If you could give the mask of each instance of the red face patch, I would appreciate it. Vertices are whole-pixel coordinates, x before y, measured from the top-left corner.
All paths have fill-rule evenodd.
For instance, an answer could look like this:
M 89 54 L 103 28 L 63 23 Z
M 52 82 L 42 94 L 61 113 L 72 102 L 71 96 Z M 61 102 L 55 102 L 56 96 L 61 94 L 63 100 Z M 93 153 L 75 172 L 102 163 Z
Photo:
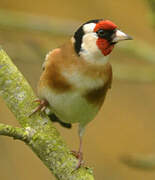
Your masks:
M 114 47 L 114 45 L 110 45 L 108 41 L 105 39 L 103 39 L 99 38 L 96 43 L 98 47 L 101 51 L 104 56 L 106 56 L 111 53 L 111 52 Z
M 117 25 L 116 25 L 112 22 L 108 20 L 102 20 L 104 21 L 99 21 L 101 22 L 97 23 L 94 29 L 95 33 L 96 32 L 100 29 L 107 30 L 113 30 L 117 28 Z
M 106 56 L 111 53 L 112 49 L 114 48 L 114 44 L 112 45 L 109 43 L 107 39 L 102 38 L 98 38 L 96 42 L 96 43 L 98 47 L 101 51 L 104 56 Z M 101 29 L 106 30 L 113 30 L 117 28 L 117 25 L 116 25 L 112 22 L 108 20 L 102 20 L 104 21 L 99 21 L 101 22 L 97 23 L 94 29 L 94 32 L 96 32 Z

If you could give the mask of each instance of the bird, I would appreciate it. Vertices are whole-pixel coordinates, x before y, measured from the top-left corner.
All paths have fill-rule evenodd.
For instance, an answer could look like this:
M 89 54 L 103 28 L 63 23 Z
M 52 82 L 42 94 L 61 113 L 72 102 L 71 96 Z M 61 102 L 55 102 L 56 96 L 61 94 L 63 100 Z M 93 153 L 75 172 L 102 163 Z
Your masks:
M 109 20 L 101 19 L 97 19 L 93 20 L 90 20 L 81 25 L 75 32 L 73 36 L 65 43 L 61 46 L 50 51 L 46 56 L 45 60 L 43 64 L 43 69 L 38 85 L 37 90 L 39 99 L 35 101 L 39 103 L 35 110 L 32 114 L 38 111 L 44 111 L 48 107 L 51 112 L 50 116 L 52 121 L 58 122 L 63 126 L 70 129 L 73 123 L 78 123 L 79 125 L 78 133 L 80 142 L 78 151 L 71 151 L 76 156 L 78 160 L 77 169 L 81 166 L 83 162 L 82 143 L 82 138 L 84 134 L 86 125 L 95 118 L 103 103 L 108 90 L 111 88 L 112 80 L 112 67 L 108 59 L 114 47 L 118 42 L 126 40 L 130 40 L 133 38 L 120 30 L 116 24 Z

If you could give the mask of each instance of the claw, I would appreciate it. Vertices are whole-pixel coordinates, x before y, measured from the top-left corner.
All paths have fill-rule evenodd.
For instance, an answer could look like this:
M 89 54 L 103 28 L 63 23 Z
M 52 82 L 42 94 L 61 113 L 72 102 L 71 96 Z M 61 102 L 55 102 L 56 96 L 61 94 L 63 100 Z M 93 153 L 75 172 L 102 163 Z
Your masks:
M 78 152 L 73 150 L 73 151 L 70 152 L 78 159 L 78 163 L 75 169 L 76 170 L 80 168 L 83 163 L 83 153 L 82 152 Z
M 29 116 L 29 117 L 33 115 L 35 113 L 39 111 L 44 112 L 42 111 L 46 111 L 45 110 L 48 105 L 48 102 L 45 100 L 36 99 L 35 101 L 34 99 L 34 102 L 38 102 L 39 104 L 31 113 Z
M 35 99 L 34 102 L 42 103 L 40 102 L 43 101 L 39 99 Z

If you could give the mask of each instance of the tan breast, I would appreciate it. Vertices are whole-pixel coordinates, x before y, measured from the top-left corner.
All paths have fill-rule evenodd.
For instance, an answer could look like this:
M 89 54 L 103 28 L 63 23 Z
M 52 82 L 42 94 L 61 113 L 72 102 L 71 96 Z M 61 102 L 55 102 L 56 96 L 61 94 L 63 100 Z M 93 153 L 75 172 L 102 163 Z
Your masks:
M 69 45 L 65 45 L 60 48 L 56 49 L 50 53 L 47 60 L 46 61 L 45 65 L 45 69 L 42 74 L 40 79 L 39 88 L 42 87 L 47 86 L 54 91 L 59 94 L 59 93 L 63 93 L 71 91 L 77 91 L 90 103 L 95 104 L 100 106 L 102 104 L 106 94 L 107 90 L 111 85 L 112 77 L 112 69 L 110 64 L 108 63 L 101 65 L 99 65 L 87 62 L 83 59 L 76 55 L 76 54 L 71 43 L 67 44 Z

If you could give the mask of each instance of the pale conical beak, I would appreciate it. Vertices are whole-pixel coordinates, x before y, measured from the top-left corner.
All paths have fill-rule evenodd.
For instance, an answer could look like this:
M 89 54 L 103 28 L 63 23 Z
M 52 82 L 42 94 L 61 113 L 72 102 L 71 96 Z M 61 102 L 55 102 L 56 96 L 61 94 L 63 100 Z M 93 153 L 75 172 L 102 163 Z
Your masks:
M 114 37 L 112 41 L 114 43 L 116 43 L 120 41 L 126 40 L 130 40 L 134 39 L 130 36 L 119 30 L 117 30 Z

